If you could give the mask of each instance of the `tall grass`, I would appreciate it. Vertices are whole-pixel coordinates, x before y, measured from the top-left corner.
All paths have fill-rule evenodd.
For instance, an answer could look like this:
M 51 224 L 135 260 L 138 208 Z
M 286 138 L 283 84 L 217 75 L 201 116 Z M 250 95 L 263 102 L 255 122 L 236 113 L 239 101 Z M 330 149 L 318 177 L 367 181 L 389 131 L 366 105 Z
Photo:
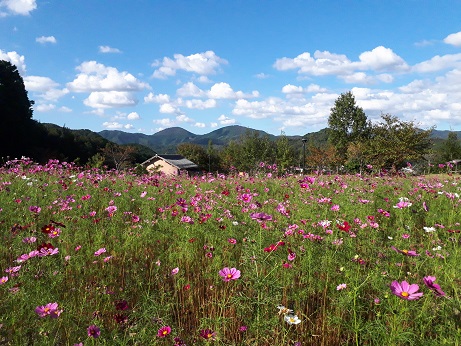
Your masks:
M 41 167 L 26 160 L 11 161 L 0 170 L 0 279 L 0 345 L 201 345 L 210 343 L 218 345 L 457 345 L 461 343 L 460 264 L 460 180 L 458 176 L 432 177 L 344 176 L 290 176 L 278 178 L 262 173 L 255 177 L 224 176 L 182 177 L 138 176 L 128 173 L 88 170 L 55 161 Z M 422 297 L 411 301 L 392 293 L 390 286 L 393 281 L 418 284 Z M 218 272 L 226 267 L 237 269 L 242 276 L 225 282 Z M 433 276 L 445 295 L 438 294 L 423 282 L 427 276 Z M 43 317 L 35 310 L 49 303 L 59 304 L 54 315 L 47 311 Z M 56 248 L 47 255 L 43 248 L 40 256 L 33 253 L 45 242 Z M 296 315 L 301 323 L 291 324 L 284 319 Z

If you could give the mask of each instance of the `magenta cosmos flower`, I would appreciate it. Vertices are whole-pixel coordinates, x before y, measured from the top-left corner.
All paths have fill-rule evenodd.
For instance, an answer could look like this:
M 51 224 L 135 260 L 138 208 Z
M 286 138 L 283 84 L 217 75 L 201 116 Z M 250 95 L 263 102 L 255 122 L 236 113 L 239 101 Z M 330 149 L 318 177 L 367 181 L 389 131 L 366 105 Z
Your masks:
M 419 289 L 419 285 L 415 284 L 410 284 L 406 281 L 402 281 L 402 284 L 397 281 L 393 281 L 390 286 L 390 288 L 393 294 L 401 298 L 401 299 L 410 300 L 415 300 L 420 298 L 423 294 L 422 292 L 417 292 Z
M 92 325 L 87 328 L 87 334 L 89 337 L 98 338 L 100 336 L 101 332 L 99 327 L 95 325 Z
M 427 276 L 423 278 L 423 280 L 426 286 L 437 296 L 446 296 L 446 294 L 441 288 L 438 284 L 435 283 L 436 277 L 432 276 Z
M 236 280 L 241 277 L 239 276 L 241 275 L 240 271 L 235 268 L 230 268 L 226 267 L 219 271 L 219 275 L 222 277 L 223 281 L 227 282 L 232 280 Z
M 171 333 L 171 327 L 167 326 L 165 326 L 161 327 L 158 331 L 157 336 L 163 338 L 167 336 L 167 335 Z

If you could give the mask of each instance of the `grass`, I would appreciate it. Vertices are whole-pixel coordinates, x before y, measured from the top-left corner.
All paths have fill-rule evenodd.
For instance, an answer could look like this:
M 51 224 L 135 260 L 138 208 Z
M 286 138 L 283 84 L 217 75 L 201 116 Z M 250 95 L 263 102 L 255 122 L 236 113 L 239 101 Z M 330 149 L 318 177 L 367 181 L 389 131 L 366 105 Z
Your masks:
M 261 172 L 255 177 L 223 176 L 183 177 L 138 176 L 128 173 L 88 170 L 55 161 L 41 167 L 25 159 L 9 163 L 0 169 L 0 267 L 3 279 L 0 288 L 0 344 L 11 345 L 270 345 L 457 345 L 461 343 L 460 262 L 460 176 L 397 177 L 381 176 L 288 176 L 280 178 Z M 422 296 L 414 301 L 393 293 L 389 287 L 393 281 L 417 284 Z M 241 276 L 225 282 L 219 273 L 224 267 L 237 269 Z M 434 276 L 444 296 L 424 284 L 424 277 Z M 35 310 L 49 303 L 59 304 L 41 315 Z M 39 256 L 34 253 L 46 243 L 51 244 Z M 295 315 L 302 322 L 290 325 L 285 319 L 296 321 Z M 293 310 L 289 314 L 278 306 Z

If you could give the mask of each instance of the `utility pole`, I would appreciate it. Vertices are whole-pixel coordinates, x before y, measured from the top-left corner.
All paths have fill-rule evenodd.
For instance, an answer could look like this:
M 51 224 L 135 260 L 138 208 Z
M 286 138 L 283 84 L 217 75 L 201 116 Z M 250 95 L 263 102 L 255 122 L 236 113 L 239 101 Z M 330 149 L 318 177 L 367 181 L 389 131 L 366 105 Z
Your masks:
M 302 138 L 303 146 L 303 160 L 302 167 L 303 171 L 302 169 L 303 174 L 305 174 L 305 166 L 306 156 L 305 156 L 306 154 L 305 149 L 307 140 L 306 138 Z

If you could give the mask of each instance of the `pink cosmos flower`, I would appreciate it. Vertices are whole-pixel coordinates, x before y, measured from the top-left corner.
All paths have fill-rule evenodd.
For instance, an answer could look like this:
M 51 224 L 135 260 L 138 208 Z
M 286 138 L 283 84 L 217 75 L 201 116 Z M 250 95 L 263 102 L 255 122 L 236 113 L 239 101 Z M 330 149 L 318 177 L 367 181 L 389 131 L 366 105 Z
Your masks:
M 43 306 L 37 306 L 35 310 L 36 313 L 42 318 L 49 316 L 51 318 L 56 318 L 60 316 L 60 315 L 63 310 L 58 310 L 58 303 L 54 302 L 56 303 L 49 303 Z
M 171 275 L 175 275 L 179 272 L 179 268 L 178 267 L 174 268 L 171 272 Z
M 158 331 L 157 336 L 163 338 L 167 336 L 167 335 L 171 333 L 171 327 L 167 326 L 165 326 L 161 327 Z
M 436 277 L 432 276 L 427 276 L 423 278 L 423 280 L 426 286 L 437 296 L 446 296 L 446 294 L 441 288 L 438 284 L 435 283 Z
M 336 287 L 336 290 L 342 290 L 347 288 L 347 285 L 344 283 L 341 284 Z
M 263 212 L 258 212 L 260 213 L 251 213 L 250 216 L 253 219 L 259 222 L 272 221 L 272 216 Z
M 237 242 L 237 240 L 233 238 L 229 238 L 228 241 L 228 243 L 232 244 L 236 244 Z
M 0 285 L 1 285 L 5 283 L 9 280 L 8 276 L 3 276 L 5 277 L 1 277 L 0 280 Z
M 222 277 L 223 281 L 227 282 L 233 280 L 238 280 L 236 279 L 240 278 L 241 272 L 235 268 L 230 268 L 226 267 L 219 271 L 219 275 Z
M 408 256 L 412 257 L 419 256 L 419 254 L 415 252 L 417 251 L 411 250 L 405 250 L 407 249 L 402 250 L 398 249 L 393 246 L 391 246 L 392 249 L 397 252 L 405 255 Z
M 403 280 L 400 284 L 398 281 L 393 281 L 390 286 L 390 288 L 393 294 L 405 300 L 416 300 L 420 298 L 423 294 L 422 292 L 417 292 L 419 289 L 419 285 L 415 284 L 409 284 L 408 282 L 404 281 Z
M 97 250 L 94 254 L 94 256 L 100 256 L 101 254 L 106 252 L 106 248 L 101 248 Z
M 111 217 L 112 217 L 115 212 L 117 211 L 117 207 L 114 205 L 112 205 L 110 206 L 105 209 L 108 213 L 108 216 Z

